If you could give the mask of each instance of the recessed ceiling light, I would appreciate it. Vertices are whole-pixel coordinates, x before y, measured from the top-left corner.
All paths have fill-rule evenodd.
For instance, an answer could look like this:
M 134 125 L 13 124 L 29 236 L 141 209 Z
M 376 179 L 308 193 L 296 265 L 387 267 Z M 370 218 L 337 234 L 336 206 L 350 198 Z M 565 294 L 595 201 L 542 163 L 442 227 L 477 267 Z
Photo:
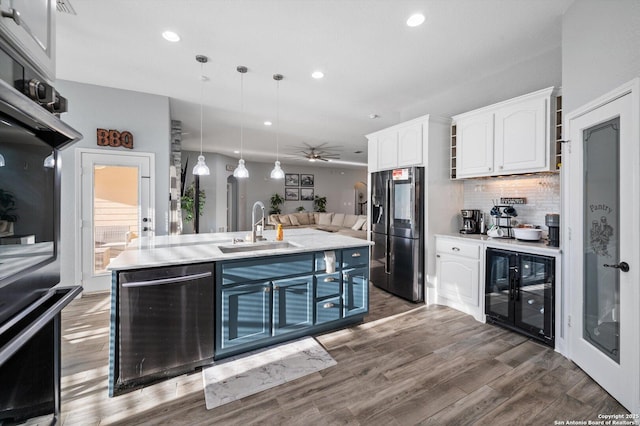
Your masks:
M 234 150 L 233 152 L 234 154 L 238 154 L 241 152 L 238 150 Z
M 272 122 L 270 121 L 264 121 L 264 125 L 267 126 L 271 126 L 272 124 Z
M 163 38 L 168 41 L 172 42 L 176 42 L 180 41 L 180 36 L 176 33 L 172 31 L 168 30 L 162 33 Z
M 370 120 L 371 119 L 375 119 L 379 118 L 379 115 L 377 114 L 373 113 L 369 115 Z
M 310 75 L 315 79 L 320 79 L 324 77 L 324 73 L 321 71 L 315 71 Z
M 416 27 L 420 25 L 425 21 L 425 17 L 423 14 L 417 13 L 412 15 L 407 19 L 406 24 L 410 27 Z

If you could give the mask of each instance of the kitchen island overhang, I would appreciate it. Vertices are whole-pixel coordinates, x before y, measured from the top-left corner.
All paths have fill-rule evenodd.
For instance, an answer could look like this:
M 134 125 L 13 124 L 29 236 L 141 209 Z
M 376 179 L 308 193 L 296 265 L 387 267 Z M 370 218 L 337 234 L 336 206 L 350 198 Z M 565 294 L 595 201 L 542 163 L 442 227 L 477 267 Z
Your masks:
M 167 236 L 140 239 L 135 245 L 118 256 L 109 267 L 112 271 L 110 344 L 109 395 L 113 396 L 192 371 L 219 359 L 289 340 L 341 328 L 361 322 L 368 311 L 369 247 L 374 244 L 366 240 L 309 229 L 287 230 L 284 242 L 275 242 L 275 231 L 264 231 L 265 241 L 254 243 L 244 242 L 245 232 Z

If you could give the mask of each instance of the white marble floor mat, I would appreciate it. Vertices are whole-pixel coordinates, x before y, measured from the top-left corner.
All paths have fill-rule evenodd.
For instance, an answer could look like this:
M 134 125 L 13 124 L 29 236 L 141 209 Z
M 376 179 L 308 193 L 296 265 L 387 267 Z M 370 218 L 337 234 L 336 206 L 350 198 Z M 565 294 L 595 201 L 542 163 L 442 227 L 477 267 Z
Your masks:
M 297 340 L 217 361 L 214 365 L 203 370 L 203 377 L 206 406 L 208 410 L 313 373 L 335 365 L 335 361 L 314 338 L 307 337 Z

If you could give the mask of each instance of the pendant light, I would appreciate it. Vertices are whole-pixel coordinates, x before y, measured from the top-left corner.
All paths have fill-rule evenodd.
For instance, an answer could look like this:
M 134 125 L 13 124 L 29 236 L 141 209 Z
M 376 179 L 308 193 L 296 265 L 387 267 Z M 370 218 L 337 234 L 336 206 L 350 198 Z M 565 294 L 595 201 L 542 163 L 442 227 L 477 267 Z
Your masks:
M 240 80 L 241 102 L 241 115 L 240 138 L 240 158 L 238 164 L 232 175 L 237 178 L 249 178 L 249 173 L 245 166 L 245 162 L 243 158 L 243 138 L 244 116 L 244 102 L 243 95 L 244 91 L 243 84 L 243 80 L 244 74 L 248 71 L 247 67 L 243 66 L 238 66 L 237 70 L 240 74 Z
M 210 175 L 210 170 L 205 162 L 205 158 L 203 155 L 203 108 L 204 88 L 204 84 L 207 78 L 204 74 L 204 65 L 208 60 L 207 56 L 201 55 L 196 55 L 196 61 L 201 64 L 201 88 L 200 111 L 200 155 L 198 156 L 197 163 L 193 169 L 193 174 L 199 176 Z
M 276 82 L 277 87 L 276 88 L 276 159 L 274 168 L 271 172 L 270 177 L 273 179 L 284 179 L 285 174 L 280 165 L 279 158 L 279 83 L 284 77 L 280 74 L 274 74 L 273 78 Z

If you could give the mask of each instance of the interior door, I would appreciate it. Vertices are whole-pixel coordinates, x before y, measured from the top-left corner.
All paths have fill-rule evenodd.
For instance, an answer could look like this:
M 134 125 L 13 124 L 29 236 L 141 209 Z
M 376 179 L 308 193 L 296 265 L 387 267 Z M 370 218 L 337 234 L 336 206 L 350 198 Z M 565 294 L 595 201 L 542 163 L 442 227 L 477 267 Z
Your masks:
M 640 378 L 638 373 L 639 327 L 638 302 L 639 264 L 638 189 L 638 109 L 637 96 L 630 88 L 626 93 L 622 93 L 583 112 L 570 115 L 569 187 L 571 192 L 567 210 L 571 223 L 568 228 L 570 257 L 570 305 L 569 332 L 571 358 L 624 406 L 633 413 L 638 411 Z
M 123 153 L 115 154 L 90 151 L 81 153 L 82 176 L 81 181 L 81 249 L 80 257 L 82 284 L 85 292 L 106 291 L 110 290 L 111 274 L 107 268 L 112 259 L 118 256 L 135 238 L 152 235 L 154 226 L 153 213 L 153 204 L 150 198 L 152 185 L 151 166 L 151 154 L 139 153 L 133 154 Z

